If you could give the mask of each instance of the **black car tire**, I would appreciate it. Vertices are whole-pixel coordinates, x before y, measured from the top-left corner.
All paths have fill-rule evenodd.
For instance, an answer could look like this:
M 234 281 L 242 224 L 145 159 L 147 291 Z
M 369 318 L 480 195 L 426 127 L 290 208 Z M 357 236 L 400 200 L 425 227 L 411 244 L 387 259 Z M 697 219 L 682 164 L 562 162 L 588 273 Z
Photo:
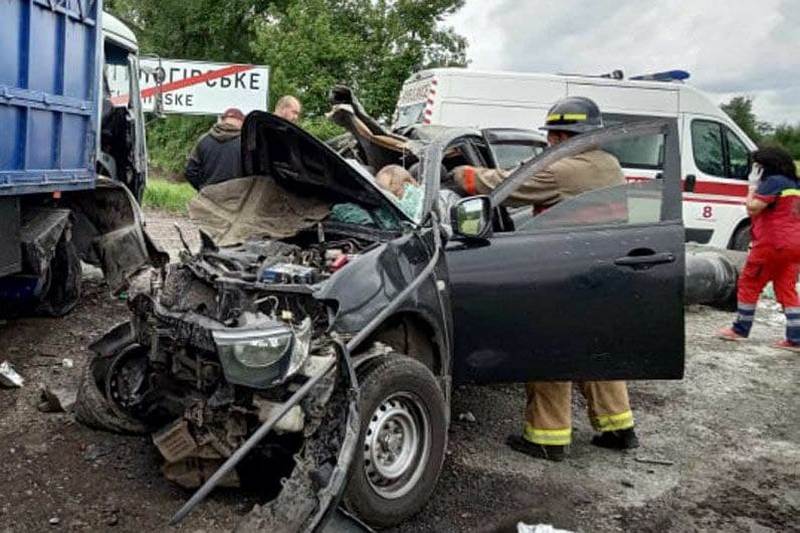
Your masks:
M 81 290 L 81 279 L 82 271 L 80 259 L 75 246 L 65 234 L 57 244 L 54 256 L 50 262 L 48 269 L 48 285 L 37 306 L 35 314 L 54 317 L 64 316 L 76 306 L 80 298 Z
M 144 435 L 149 434 L 152 428 L 126 415 L 112 405 L 103 392 L 105 388 L 104 374 L 111 362 L 111 358 L 100 358 L 94 355 L 85 365 L 80 383 L 74 408 L 74 412 L 77 419 L 84 424 L 95 429 L 103 430 L 115 433 Z M 102 389 L 98 384 L 96 374 L 101 374 Z M 100 365 L 98 370 L 94 365 Z
M 751 229 L 750 224 L 745 224 L 735 232 L 734 236 L 731 241 L 731 249 L 744 252 L 748 252 L 751 244 Z
M 400 354 L 390 353 L 366 364 L 359 374 L 360 393 L 359 410 L 361 418 L 360 440 L 361 444 L 350 468 L 350 479 L 344 495 L 344 502 L 348 508 L 371 526 L 381 528 L 394 526 L 420 511 L 428 501 L 435 488 L 444 460 L 447 443 L 447 420 L 445 398 L 432 372 L 420 362 Z M 376 461 L 368 459 L 391 445 L 380 447 L 377 442 L 383 434 L 390 439 L 393 449 L 387 453 L 394 460 Z M 402 472 L 394 479 L 382 475 L 389 471 L 393 475 Z M 390 470 L 405 464 L 409 466 L 395 471 Z

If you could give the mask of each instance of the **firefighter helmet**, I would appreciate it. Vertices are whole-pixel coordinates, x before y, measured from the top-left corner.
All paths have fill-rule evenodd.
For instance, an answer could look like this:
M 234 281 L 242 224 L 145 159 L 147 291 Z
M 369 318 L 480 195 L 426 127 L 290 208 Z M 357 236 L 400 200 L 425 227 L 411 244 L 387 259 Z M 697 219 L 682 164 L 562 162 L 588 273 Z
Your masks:
M 548 112 L 543 130 L 564 131 L 576 133 L 582 133 L 604 127 L 599 107 L 592 99 L 576 96 L 563 98 L 554 104 Z

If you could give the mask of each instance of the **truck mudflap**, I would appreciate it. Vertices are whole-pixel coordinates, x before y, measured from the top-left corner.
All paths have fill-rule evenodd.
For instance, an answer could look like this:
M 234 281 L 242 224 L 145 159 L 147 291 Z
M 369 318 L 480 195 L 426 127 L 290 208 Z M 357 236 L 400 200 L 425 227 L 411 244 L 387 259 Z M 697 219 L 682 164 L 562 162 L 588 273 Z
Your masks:
M 64 194 L 64 205 L 71 208 L 74 218 L 72 239 L 83 261 L 101 268 L 109 286 L 115 293 L 125 289 L 130 277 L 147 266 L 160 267 L 169 262 L 169 256 L 154 243 L 145 230 L 142 212 L 129 190 L 122 184 L 100 176 L 94 190 Z

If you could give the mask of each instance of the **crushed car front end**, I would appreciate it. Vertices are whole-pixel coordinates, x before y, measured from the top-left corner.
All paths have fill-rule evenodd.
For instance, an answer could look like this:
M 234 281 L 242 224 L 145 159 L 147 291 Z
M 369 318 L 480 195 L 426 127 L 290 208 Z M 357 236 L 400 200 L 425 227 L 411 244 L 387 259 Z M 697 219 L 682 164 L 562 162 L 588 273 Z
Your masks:
M 207 226 L 199 252 L 182 251 L 180 262 L 138 276 L 130 290 L 131 320 L 115 328 L 91 347 L 95 353 L 79 394 L 78 416 L 92 427 L 151 435 L 164 460 L 165 477 L 185 488 L 257 485 L 265 500 L 240 525 L 241 530 L 305 531 L 319 527 L 336 507 L 353 468 L 364 485 L 343 496 L 358 514 L 392 503 L 374 525 L 390 525 L 422 506 L 432 490 L 444 457 L 448 414 L 445 400 L 449 387 L 451 323 L 440 228 L 411 221 L 381 191 L 335 153 L 294 126 L 275 117 L 255 113 L 244 125 L 244 167 L 252 177 L 214 186 L 189 207 Z M 425 389 L 384 390 L 395 379 L 402 381 L 409 372 L 421 376 Z M 389 408 L 381 427 L 371 428 L 368 420 Z M 352 212 L 375 223 L 353 223 Z M 370 451 L 358 454 L 359 442 L 373 445 Z M 381 362 L 395 355 L 389 369 Z M 364 387 L 368 403 L 358 398 Z

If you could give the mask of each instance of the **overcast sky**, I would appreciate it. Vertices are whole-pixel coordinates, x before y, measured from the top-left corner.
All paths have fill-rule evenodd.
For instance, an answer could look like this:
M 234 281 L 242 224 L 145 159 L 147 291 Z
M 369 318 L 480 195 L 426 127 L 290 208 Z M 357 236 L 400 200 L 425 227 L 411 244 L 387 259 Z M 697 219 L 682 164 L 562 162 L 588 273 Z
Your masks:
M 708 92 L 718 102 L 727 101 L 732 95 L 745 94 L 755 97 L 755 110 L 760 119 L 772 122 L 800 122 L 800 0 L 508 0 L 467 0 L 465 8 L 445 22 L 469 39 L 468 57 L 473 69 L 600 74 L 621 68 L 627 76 L 676 69 L 689 70 L 691 83 Z

